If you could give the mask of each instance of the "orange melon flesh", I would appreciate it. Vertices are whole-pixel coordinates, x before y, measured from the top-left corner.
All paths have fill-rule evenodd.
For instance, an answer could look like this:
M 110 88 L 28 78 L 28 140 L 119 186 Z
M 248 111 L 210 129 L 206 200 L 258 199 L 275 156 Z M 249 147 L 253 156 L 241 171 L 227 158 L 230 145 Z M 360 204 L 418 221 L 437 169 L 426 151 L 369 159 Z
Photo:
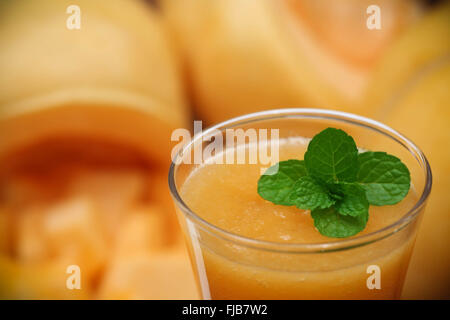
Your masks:
M 408 91 L 408 87 L 415 82 L 418 76 L 449 55 L 450 47 L 450 4 L 446 2 L 432 9 L 394 41 L 377 63 L 374 73 L 367 87 L 363 103 L 367 105 L 372 111 L 371 116 L 379 119 L 383 119 L 389 111 L 389 107 L 394 103 L 396 98 Z
M 83 0 L 75 2 L 81 8 L 81 30 L 66 29 L 66 8 L 75 3 L 63 0 L 23 1 L 0 1 L 0 14 L 0 136 L 0 297 L 11 299 L 91 299 L 99 297 L 103 276 L 109 267 L 132 257 L 158 264 L 138 276 L 152 282 L 175 264 L 175 271 L 184 282 L 162 287 L 164 282 L 155 282 L 154 290 L 139 297 L 149 298 L 170 298 L 172 294 L 183 292 L 182 298 L 196 298 L 191 269 L 175 223 L 173 208 L 167 205 L 169 193 L 165 176 L 170 158 L 170 135 L 174 129 L 187 126 L 188 113 L 182 92 L 179 70 L 160 17 L 141 1 L 129 0 Z M 81 266 L 82 290 L 67 290 L 66 285 L 66 267 L 73 264 Z M 137 282 L 127 280 L 120 286 L 136 291 Z M 111 297 L 115 292 L 102 289 L 102 297 Z M 108 277 L 108 281 L 116 282 L 122 279 Z M 166 290 L 166 295 L 159 295 L 159 290 Z M 165 251 L 175 252 L 171 255 L 163 255 Z
M 106 272 L 115 265 L 131 259 L 144 260 L 152 265 L 157 260 L 157 267 L 146 270 L 144 262 L 144 274 L 140 275 L 141 280 L 159 279 L 162 273 L 176 261 L 175 271 L 184 279 L 176 288 L 172 282 L 169 286 L 161 287 L 164 283 L 160 281 L 154 284 L 152 291 L 141 293 L 139 297 L 150 299 L 162 298 L 169 299 L 171 291 L 176 296 L 182 292 L 185 299 L 199 297 L 194 286 L 188 283 L 194 281 L 173 209 L 168 206 L 169 191 L 166 180 L 166 169 L 155 166 L 141 159 L 127 149 L 121 150 L 119 146 L 98 144 L 94 150 L 103 150 L 99 154 L 77 148 L 77 141 L 66 140 L 72 148 L 57 143 L 40 145 L 41 154 L 34 149 L 8 158 L 9 162 L 0 166 L 0 190 L 3 196 L 0 214 L 0 229 L 6 231 L 0 239 L 0 282 L 5 281 L 2 296 L 8 298 L 26 297 L 36 299 L 47 297 L 60 298 L 96 298 L 102 289 L 102 297 L 110 297 L 114 294 L 104 282 Z M 62 292 L 54 286 L 68 277 L 64 269 L 71 264 L 79 265 L 82 271 L 83 295 L 78 291 Z M 120 287 L 130 291 L 137 290 L 137 282 L 131 279 L 120 280 L 108 276 L 108 281 L 121 282 Z M 32 270 L 42 274 L 39 281 L 28 284 L 22 281 L 28 277 L 38 277 Z M 44 270 L 58 270 L 64 274 L 53 274 Z M 166 255 L 169 250 L 175 254 Z M 157 292 L 166 292 L 163 296 Z
M 450 97 L 448 86 L 450 79 L 450 60 L 448 59 L 436 64 L 426 72 L 417 77 L 415 83 L 409 87 L 407 91 L 392 103 L 387 109 L 383 120 L 397 129 L 415 141 L 423 150 L 427 156 L 433 173 L 433 189 L 427 204 L 427 210 L 422 221 L 405 285 L 404 297 L 410 299 L 450 299 L 450 289 L 448 285 L 450 278 L 448 271 L 450 267 L 450 223 L 448 216 L 450 209 L 450 200 L 448 196 L 448 191 L 450 187 L 450 150 L 445 147 L 450 139 L 450 111 L 449 107 Z
M 0 70 L 0 152 L 0 156 L 49 137 L 69 135 L 79 135 L 91 138 L 105 139 L 133 146 L 161 163 L 165 162 L 170 152 L 169 140 L 172 129 L 186 126 L 187 114 L 177 64 L 160 17 L 140 1 L 77 1 L 82 13 L 81 30 L 70 30 L 66 28 L 66 19 L 70 16 L 65 13 L 70 1 L 45 0 L 41 1 L 12 1 L 3 2 L 0 9 L 3 13 L 0 31 Z
M 393 38 L 413 22 L 416 16 L 414 12 L 419 11 L 416 1 L 398 1 L 394 4 L 382 0 L 382 10 L 387 10 L 382 31 L 366 32 L 364 20 L 367 16 L 361 1 L 334 1 L 321 7 L 315 6 L 316 1 L 292 1 L 299 5 L 277 0 L 258 1 L 221 0 L 215 1 L 196 0 L 176 1 L 166 0 L 161 2 L 164 14 L 170 26 L 186 66 L 189 85 L 196 113 L 207 123 L 216 123 L 238 115 L 272 108 L 289 107 L 317 107 L 366 114 L 370 113 L 369 107 L 361 102 L 374 65 Z M 327 28 L 332 22 L 334 28 Z
M 448 271 L 450 267 L 449 232 L 449 222 L 447 218 L 450 207 L 447 191 L 450 186 L 449 171 L 450 155 L 448 149 L 442 146 L 447 145 L 450 138 L 449 131 L 450 122 L 448 85 L 449 81 L 450 25 L 450 4 L 446 2 L 435 7 L 393 43 L 379 63 L 375 74 L 368 87 L 365 102 L 374 110 L 379 109 L 372 116 L 402 133 L 416 143 L 424 152 L 430 162 L 433 173 L 433 189 L 427 204 L 427 209 L 422 222 L 405 284 L 404 299 L 446 299 L 450 298 Z
M 285 0 L 299 20 L 310 27 L 320 46 L 334 55 L 342 59 L 344 63 L 363 69 L 368 69 L 372 68 L 390 45 L 411 23 L 421 16 L 422 10 L 417 4 L 411 1 L 369 0 L 339 0 L 335 1 L 319 0 L 312 1 L 306 0 Z M 366 26 L 369 15 L 366 11 L 368 7 L 374 5 L 379 6 L 381 14 L 381 30 L 371 30 Z

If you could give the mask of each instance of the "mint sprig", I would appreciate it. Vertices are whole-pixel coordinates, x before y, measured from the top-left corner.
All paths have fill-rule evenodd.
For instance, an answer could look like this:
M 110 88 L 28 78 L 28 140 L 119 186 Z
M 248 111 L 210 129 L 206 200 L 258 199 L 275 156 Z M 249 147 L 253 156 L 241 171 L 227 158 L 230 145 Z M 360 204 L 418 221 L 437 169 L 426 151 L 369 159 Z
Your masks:
M 302 177 L 307 175 L 306 168 L 303 161 L 297 160 L 289 160 L 285 161 L 282 161 L 271 167 L 260 177 L 258 184 L 258 192 L 263 198 L 272 202 L 275 204 L 284 205 L 293 205 L 289 200 L 289 198 L 292 188 L 296 181 Z
M 315 136 L 310 142 L 304 160 L 292 160 L 282 161 L 268 169 L 260 178 L 258 182 L 258 192 L 262 198 L 279 205 L 294 206 L 304 210 L 311 210 L 311 215 L 314 220 L 314 224 L 320 233 L 326 236 L 340 238 L 355 235 L 365 228 L 369 215 L 369 205 L 392 205 L 401 201 L 408 193 L 410 186 L 410 174 L 408 168 L 397 158 L 384 152 L 370 152 L 359 153 L 354 139 L 342 130 L 333 128 L 327 128 Z
M 397 158 L 384 152 L 366 152 L 359 155 L 358 160 L 359 164 L 358 181 L 365 189 L 368 200 L 370 204 L 379 206 L 396 204 L 402 200 L 408 193 L 410 186 L 410 176 L 408 168 Z
M 327 208 L 334 204 L 335 200 L 331 197 L 326 187 L 319 183 L 308 175 L 306 175 L 297 180 L 292 187 L 289 197 L 289 202 L 291 203 L 300 209 L 309 210 L 314 210 L 318 208 Z
M 314 220 L 314 225 L 319 231 L 322 234 L 329 237 L 341 238 L 348 237 L 354 235 L 358 233 L 365 228 L 368 220 L 368 211 L 364 214 L 355 217 L 351 216 L 342 215 L 338 213 L 334 207 L 332 207 L 325 209 L 320 209 L 312 211 L 311 214 Z
M 358 170 L 357 166 L 358 162 L 358 150 L 355 142 L 352 137 L 348 135 L 342 130 L 332 128 L 328 128 L 319 133 L 310 141 L 305 157 L 305 165 L 309 175 L 326 183 L 348 182 L 352 182 L 356 181 Z

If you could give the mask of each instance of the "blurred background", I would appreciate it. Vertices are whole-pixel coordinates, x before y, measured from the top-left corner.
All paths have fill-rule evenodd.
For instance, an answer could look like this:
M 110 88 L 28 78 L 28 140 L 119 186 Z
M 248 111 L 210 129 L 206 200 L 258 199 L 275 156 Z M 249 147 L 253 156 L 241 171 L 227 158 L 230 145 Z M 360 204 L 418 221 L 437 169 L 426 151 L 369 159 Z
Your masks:
M 335 109 L 371 117 L 391 126 L 417 143 L 429 158 L 433 170 L 434 186 L 416 243 L 403 294 L 404 299 L 450 299 L 450 289 L 450 151 L 447 147 L 450 140 L 450 1 L 392 0 L 104 0 L 0 0 L 0 299 L 196 299 L 198 295 L 188 257 L 176 219 L 167 184 L 171 148 L 170 135 L 175 128 L 191 128 L 192 120 L 198 119 L 209 125 L 239 115 L 272 108 L 299 107 Z M 67 290 L 68 265 L 80 265 L 82 284 L 81 290 Z M 371 4 L 380 7 L 380 29 L 368 29 L 367 20 L 375 13 L 366 11 Z M 76 25 L 77 8 L 68 10 L 72 4 L 79 8 L 79 29 Z

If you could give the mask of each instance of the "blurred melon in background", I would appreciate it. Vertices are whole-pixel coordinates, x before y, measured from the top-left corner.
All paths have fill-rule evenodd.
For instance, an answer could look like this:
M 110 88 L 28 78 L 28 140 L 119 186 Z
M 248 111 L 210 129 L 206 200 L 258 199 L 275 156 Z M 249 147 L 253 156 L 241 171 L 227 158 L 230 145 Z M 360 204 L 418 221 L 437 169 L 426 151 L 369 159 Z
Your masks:
M 138 149 L 156 160 L 166 161 L 165 154 L 171 151 L 167 142 L 170 138 L 171 129 L 185 126 L 187 117 L 176 60 L 159 17 L 140 1 L 93 1 L 59 1 L 51 0 L 13 1 L 1 1 L 0 38 L 2 49 L 0 53 L 0 77 L 1 153 L 12 148 L 17 149 L 44 136 L 84 134 L 90 138 L 107 139 L 126 144 Z M 81 7 L 81 30 L 69 30 L 66 26 L 66 21 L 70 15 L 65 12 L 70 4 L 77 4 Z
M 10 299 L 52 299 L 132 298 L 147 299 L 198 298 L 186 251 L 178 230 L 166 180 L 171 149 L 170 136 L 173 129 L 189 126 L 189 113 L 183 92 L 179 67 L 161 18 L 149 4 L 135 0 L 71 0 L 9 0 L 0 2 L 0 137 L 0 297 Z M 70 5 L 78 5 L 81 10 L 81 29 L 69 30 L 65 24 L 71 13 L 65 11 Z M 71 273 L 66 270 L 71 265 L 79 266 L 81 273 L 81 289 L 67 289 L 66 282 Z
M 450 299 L 450 199 L 448 195 L 450 188 L 450 151 L 447 147 L 450 140 L 450 93 L 449 89 L 450 77 L 450 54 L 446 60 L 437 62 L 431 70 L 424 70 L 424 74 L 418 75 L 418 79 L 408 87 L 407 92 L 396 100 L 385 115 L 384 122 L 406 134 L 421 147 L 428 157 L 433 173 L 433 187 L 420 228 L 407 277 L 404 292 L 404 298 L 431 298 L 438 299 L 443 298 Z
M 421 225 L 404 287 L 403 297 L 407 299 L 450 299 L 450 200 L 447 193 L 450 188 L 450 152 L 447 147 L 450 139 L 450 3 L 446 2 L 433 8 L 419 21 L 398 38 L 379 61 L 366 93 L 365 104 L 373 110 L 373 116 L 404 134 L 417 144 L 427 156 L 433 172 L 433 187 Z
M 420 2 L 408 0 L 332 0 L 263 0 L 259 1 L 245 0 L 187 0 L 183 1 L 161 0 L 164 13 L 178 43 L 179 50 L 183 54 L 196 114 L 209 123 L 215 123 L 231 117 L 265 109 L 285 107 L 315 107 L 341 110 L 365 114 L 370 112 L 361 102 L 370 76 L 378 59 L 397 36 L 418 19 L 423 14 Z M 377 5 L 382 9 L 382 30 L 368 30 L 366 24 L 366 8 L 370 5 Z

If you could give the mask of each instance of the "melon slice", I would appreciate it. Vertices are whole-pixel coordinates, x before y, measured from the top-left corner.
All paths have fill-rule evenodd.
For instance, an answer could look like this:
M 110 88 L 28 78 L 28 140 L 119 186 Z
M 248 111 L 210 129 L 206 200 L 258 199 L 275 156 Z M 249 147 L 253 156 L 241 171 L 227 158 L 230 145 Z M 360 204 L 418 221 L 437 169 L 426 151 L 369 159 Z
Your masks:
M 139 201 L 145 196 L 147 186 L 145 178 L 145 174 L 138 169 L 124 169 L 126 168 L 116 169 L 99 168 L 95 169 L 81 170 L 72 180 L 68 189 L 68 193 L 74 196 L 86 197 L 92 200 L 98 208 L 101 218 L 109 237 L 112 238 L 127 212 Z
M 447 146 L 450 140 L 450 94 L 448 87 L 450 80 L 450 57 L 443 61 L 437 63 L 429 70 L 417 76 L 414 83 L 390 105 L 383 118 L 384 122 L 403 133 L 420 147 L 428 158 L 433 174 L 433 188 L 424 213 L 409 268 L 402 297 L 409 299 L 450 299 L 450 276 L 448 271 L 450 267 L 450 221 L 449 217 L 450 209 L 450 199 L 447 194 L 450 189 L 450 151 Z
M 85 198 L 76 198 L 67 200 L 60 204 L 55 205 L 46 212 L 43 223 L 43 231 L 48 244 L 47 248 L 51 251 L 52 255 L 58 257 L 64 257 L 72 262 L 71 264 L 79 266 L 84 273 L 85 279 L 91 279 L 105 264 L 111 248 L 107 241 L 103 217 L 99 214 L 98 210 L 90 200 Z
M 155 160 L 165 163 L 170 158 L 170 133 L 176 128 L 186 126 L 187 113 L 177 64 L 160 17 L 141 1 L 133 0 L 92 1 L 84 0 L 76 2 L 81 10 L 81 30 L 70 30 L 66 28 L 66 8 L 74 2 L 67 0 L 32 0 L 28 1 L 2 1 L 0 5 L 1 18 L 0 37 L 0 110 L 0 156 L 49 137 L 78 136 L 121 143 L 138 149 Z
M 91 295 L 91 288 L 89 284 L 83 280 L 83 272 L 81 272 L 81 289 L 68 289 L 66 282 L 70 274 L 67 273 L 67 268 L 71 262 L 62 260 L 58 261 L 48 261 L 40 263 L 28 264 L 24 264 L 21 262 L 12 260 L 11 258 L 0 256 L 0 299 L 88 299 Z
M 370 107 L 373 111 L 372 116 L 382 119 L 390 110 L 396 99 L 407 91 L 409 86 L 413 84 L 419 74 L 447 57 L 450 53 L 450 3 L 445 3 L 436 7 L 408 30 L 400 37 L 393 44 L 382 57 L 377 65 L 376 70 L 369 84 L 365 95 L 364 104 Z
M 143 207 L 132 210 L 127 214 L 118 230 L 116 242 L 115 255 L 120 257 L 159 251 L 167 249 L 169 234 L 169 230 L 165 216 L 165 212 L 156 207 Z
M 99 290 L 98 299 L 166 299 L 174 300 L 183 299 L 198 299 L 199 297 L 186 251 L 177 250 L 175 251 L 156 254 L 147 254 L 139 255 L 115 261 L 107 271 L 105 278 Z
M 149 196 L 150 202 L 154 203 L 158 203 L 161 210 L 163 210 L 167 228 L 168 239 L 167 239 L 170 244 L 175 244 L 184 243 L 183 233 L 180 228 L 176 214 L 174 202 L 170 194 L 168 183 L 168 169 L 163 169 L 161 168 L 153 173 L 150 177 L 149 184 Z
M 375 110 L 379 110 L 374 116 L 404 134 L 418 145 L 429 159 L 433 174 L 433 187 L 420 228 L 406 280 L 403 294 L 404 298 L 425 299 L 446 299 L 450 298 L 448 271 L 450 267 L 449 234 L 449 221 L 450 203 L 447 194 L 450 187 L 450 154 L 447 146 L 450 139 L 450 117 L 448 84 L 450 80 L 449 58 L 450 54 L 450 5 L 448 2 L 437 6 L 393 44 L 382 59 L 372 80 L 365 101 Z
M 362 69 L 372 68 L 386 49 L 411 23 L 421 16 L 423 11 L 417 2 L 408 0 L 398 1 L 384 0 L 284 0 L 292 9 L 294 14 L 298 15 L 299 22 L 311 29 L 314 38 L 323 49 L 342 60 L 345 64 L 356 66 Z M 368 15 L 367 10 L 370 6 L 378 6 L 380 10 L 381 30 L 370 30 L 367 26 Z
M 24 263 L 32 263 L 41 262 L 50 259 L 51 256 L 43 228 L 43 222 L 44 214 L 42 209 L 37 207 L 32 207 L 23 211 L 18 218 L 16 241 L 14 251 L 14 256 L 20 261 Z
M 199 117 L 211 124 L 234 116 L 265 109 L 285 107 L 317 107 L 364 113 L 369 113 L 365 106 L 360 104 L 371 70 L 371 65 L 361 67 L 361 61 L 351 55 L 355 46 L 363 45 L 371 40 L 365 38 L 366 33 L 360 36 L 361 44 L 342 41 L 337 44 L 326 44 L 331 38 L 335 39 L 336 34 L 322 34 L 313 27 L 320 23 L 329 25 L 329 21 L 315 20 L 323 19 L 323 15 L 318 15 L 309 7 L 301 10 L 306 11 L 309 18 L 303 20 L 297 15 L 298 10 L 289 5 L 286 1 L 270 0 L 256 1 L 222 0 L 213 1 L 203 0 L 171 1 L 167 0 L 162 2 L 166 17 L 173 30 L 187 67 L 195 109 Z M 381 34 L 375 32 L 377 45 L 381 50 L 393 35 L 404 25 L 408 25 L 413 19 L 412 11 L 418 4 L 413 1 L 402 1 L 402 5 L 387 5 L 387 9 L 393 11 L 392 15 L 396 17 L 401 15 L 404 19 L 392 19 L 393 26 Z M 321 9 L 327 16 L 337 20 L 342 26 L 332 32 L 345 32 L 355 24 L 353 19 L 339 13 L 356 5 L 354 1 L 340 1 L 338 5 L 327 5 Z M 357 22 L 367 16 L 365 10 L 358 15 L 351 15 Z M 375 57 L 367 57 L 370 61 L 378 57 L 378 52 Z M 339 34 L 344 39 L 348 34 Z M 314 20 L 313 26 L 307 21 Z M 342 57 L 342 50 L 346 56 Z
M 61 261 L 67 261 L 68 265 L 77 265 L 81 268 L 85 281 L 89 283 L 93 280 L 104 265 L 110 252 L 110 248 L 108 244 L 106 234 L 101 217 L 92 202 L 85 198 L 75 198 L 45 207 L 33 207 L 20 213 L 18 220 L 17 234 L 14 255 L 18 262 L 24 266 L 29 265 L 43 264 Z

